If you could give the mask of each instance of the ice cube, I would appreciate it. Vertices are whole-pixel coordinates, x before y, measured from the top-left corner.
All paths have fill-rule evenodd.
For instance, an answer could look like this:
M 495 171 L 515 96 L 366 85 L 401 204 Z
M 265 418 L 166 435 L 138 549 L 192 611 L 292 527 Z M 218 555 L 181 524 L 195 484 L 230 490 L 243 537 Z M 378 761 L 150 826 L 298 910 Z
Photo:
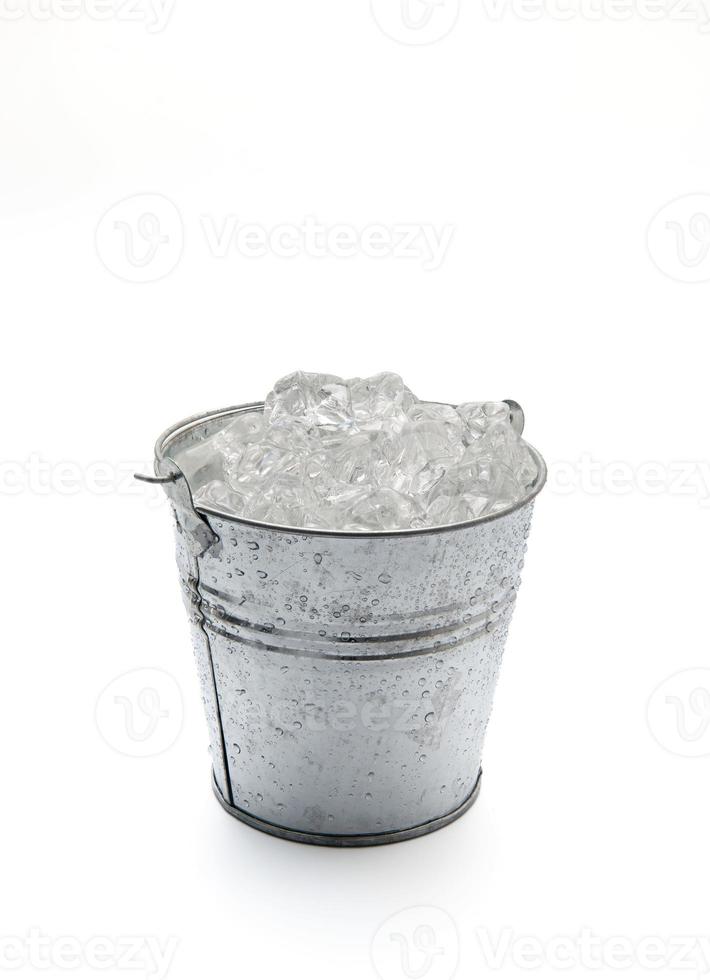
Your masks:
M 193 491 L 193 502 L 196 507 L 215 507 L 221 510 L 238 514 L 242 514 L 249 495 L 234 490 L 220 480 L 213 480 Z
M 410 527 L 413 519 L 424 516 L 422 509 L 412 498 L 387 487 L 379 487 L 349 506 L 348 525 L 368 530 L 388 530 Z
M 389 372 L 384 372 L 368 378 L 354 378 L 347 382 L 351 395 L 352 413 L 360 430 L 380 430 L 384 425 L 397 426 L 405 423 L 416 399 L 399 375 Z
M 280 380 L 266 399 L 264 413 L 266 425 L 285 428 L 301 426 L 310 431 L 321 427 L 326 430 L 333 428 L 349 428 L 352 424 L 352 414 L 349 389 L 343 380 L 333 375 L 296 372 Z
M 298 471 L 300 464 L 299 457 L 296 453 L 266 441 L 246 445 L 240 457 L 235 454 L 229 457 L 225 469 L 227 480 L 231 486 L 237 487 L 241 484 L 261 484 L 271 476 L 272 480 L 278 474 Z
M 491 425 L 497 422 L 509 424 L 510 408 L 505 402 L 487 401 L 489 402 L 473 402 L 460 404 L 456 410 L 466 427 L 465 438 L 468 443 L 476 441 L 486 434 Z

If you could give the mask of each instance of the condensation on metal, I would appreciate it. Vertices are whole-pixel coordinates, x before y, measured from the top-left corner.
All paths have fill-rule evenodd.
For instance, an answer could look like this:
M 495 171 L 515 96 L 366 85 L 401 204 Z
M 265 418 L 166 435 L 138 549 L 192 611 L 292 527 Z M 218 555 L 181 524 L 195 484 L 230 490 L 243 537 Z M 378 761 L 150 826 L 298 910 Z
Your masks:
M 436 829 L 466 810 L 478 791 L 483 741 L 523 563 L 534 498 L 545 481 L 545 463 L 534 449 L 540 475 L 526 500 L 500 514 L 458 525 L 402 532 L 335 532 L 279 528 L 194 508 L 189 487 L 171 454 L 217 431 L 233 413 L 262 409 L 259 402 L 188 419 L 162 435 L 156 447 L 156 476 L 162 478 L 176 517 L 177 555 L 184 596 L 193 627 L 193 639 L 209 731 L 217 796 L 229 812 L 257 828 L 297 840 L 345 846 L 402 840 Z

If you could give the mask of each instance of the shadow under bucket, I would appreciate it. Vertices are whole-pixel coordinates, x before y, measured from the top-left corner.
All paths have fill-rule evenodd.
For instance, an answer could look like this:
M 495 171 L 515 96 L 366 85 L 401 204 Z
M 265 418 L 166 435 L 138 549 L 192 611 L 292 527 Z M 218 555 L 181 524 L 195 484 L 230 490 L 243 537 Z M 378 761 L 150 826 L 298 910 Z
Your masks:
M 157 442 L 154 481 L 162 483 L 175 512 L 178 567 L 192 634 L 210 736 L 214 792 L 226 811 L 253 827 L 290 840 L 336 846 L 359 846 L 396 842 L 431 832 L 464 814 L 480 790 L 483 741 L 518 586 L 535 497 L 546 480 L 544 459 L 530 446 L 538 468 L 537 479 L 524 499 L 498 514 L 455 525 L 392 532 L 336 532 L 276 527 L 194 507 L 188 483 L 172 456 L 221 429 L 235 414 L 263 409 L 260 402 L 193 417 L 169 429 Z M 510 401 L 512 421 L 522 430 L 522 411 Z

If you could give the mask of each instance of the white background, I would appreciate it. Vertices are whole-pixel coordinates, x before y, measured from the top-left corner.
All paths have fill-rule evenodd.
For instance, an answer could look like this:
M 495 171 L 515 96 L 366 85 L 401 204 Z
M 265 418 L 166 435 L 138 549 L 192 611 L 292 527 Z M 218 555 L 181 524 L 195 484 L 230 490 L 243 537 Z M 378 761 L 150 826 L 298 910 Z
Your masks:
M 4 339 L 2 484 L 4 601 L 0 733 L 3 748 L 0 924 L 2 967 L 18 976 L 157 976 L 109 957 L 99 971 L 88 940 L 174 944 L 169 980 L 208 977 L 366 978 L 509 976 L 588 976 L 596 965 L 628 976 L 695 976 L 707 935 L 709 757 L 707 363 L 710 197 L 710 10 L 692 5 L 499 3 L 400 7 L 399 2 L 179 1 L 158 20 L 148 4 L 80 7 L 3 1 L 0 22 L 0 251 Z M 248 829 L 224 814 L 210 794 L 206 732 L 175 568 L 169 511 L 156 490 L 132 485 L 125 474 L 150 465 L 152 443 L 165 427 L 188 414 L 262 397 L 277 377 L 296 368 L 352 375 L 396 369 L 421 397 L 451 401 L 513 397 L 526 408 L 528 437 L 549 459 L 551 482 L 538 500 L 524 576 L 486 745 L 482 796 L 468 816 L 431 837 L 389 847 L 344 852 L 288 844 Z M 313 254 L 306 244 L 292 257 L 215 248 L 205 228 L 301 226 L 308 216 L 325 226 L 453 229 L 439 268 L 425 268 L 425 255 Z M 108 710 L 133 701 L 135 725 L 143 725 L 135 674 L 100 695 L 113 680 L 142 667 L 168 672 L 155 739 L 139 741 Z M 151 227 L 135 223 L 144 213 L 157 219 L 162 237 L 151 254 Z M 597 940 L 591 959 L 577 939 L 586 928 Z M 644 937 L 662 948 L 651 971 Z M 621 936 L 627 970 L 608 949 Z M 522 959 L 526 939 L 540 955 Z M 677 937 L 691 948 L 680 963 Z M 66 949 L 82 964 L 68 971 Z

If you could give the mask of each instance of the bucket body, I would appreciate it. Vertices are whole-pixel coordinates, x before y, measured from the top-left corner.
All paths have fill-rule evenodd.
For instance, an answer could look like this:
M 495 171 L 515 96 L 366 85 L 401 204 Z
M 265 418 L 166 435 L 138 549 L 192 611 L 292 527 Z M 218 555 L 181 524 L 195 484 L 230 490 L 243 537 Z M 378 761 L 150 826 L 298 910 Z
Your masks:
M 250 405 L 188 420 L 164 434 L 156 448 L 156 472 L 173 504 L 181 585 L 190 619 L 210 738 L 215 793 L 228 812 L 260 829 L 291 839 L 341 846 L 390 842 L 426 833 L 461 815 L 472 803 L 479 790 L 483 742 L 526 549 L 534 498 L 545 479 L 544 461 L 536 454 L 540 476 L 528 499 L 505 513 L 455 526 L 403 532 L 355 533 L 284 529 L 194 509 L 187 482 L 171 454 L 216 431 L 236 412 L 260 409 Z

